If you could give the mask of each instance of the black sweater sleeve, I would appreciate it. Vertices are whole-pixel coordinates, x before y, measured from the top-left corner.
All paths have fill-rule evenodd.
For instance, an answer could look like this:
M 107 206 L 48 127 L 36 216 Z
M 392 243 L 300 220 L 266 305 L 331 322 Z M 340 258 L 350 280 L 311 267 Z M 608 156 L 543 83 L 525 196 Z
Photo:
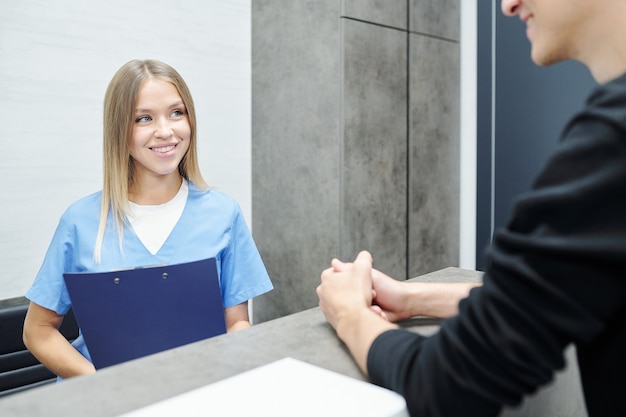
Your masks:
M 461 301 L 458 316 L 443 321 L 439 333 L 427 338 L 402 330 L 387 331 L 378 337 L 369 350 L 367 365 L 371 381 L 404 394 L 411 414 L 417 416 L 495 416 L 503 405 L 518 405 L 523 397 L 552 380 L 554 371 L 565 367 L 563 352 L 569 343 L 583 345 L 591 343 L 603 332 L 626 303 L 626 284 L 623 278 L 626 264 L 626 130 L 620 117 L 626 113 L 626 87 L 621 79 L 621 85 L 604 87 L 590 99 L 587 109 L 573 119 L 567 127 L 557 151 L 535 183 L 533 190 L 519 199 L 508 226 L 496 234 L 489 255 L 490 264 L 484 276 L 484 285 L 471 291 L 469 297 Z

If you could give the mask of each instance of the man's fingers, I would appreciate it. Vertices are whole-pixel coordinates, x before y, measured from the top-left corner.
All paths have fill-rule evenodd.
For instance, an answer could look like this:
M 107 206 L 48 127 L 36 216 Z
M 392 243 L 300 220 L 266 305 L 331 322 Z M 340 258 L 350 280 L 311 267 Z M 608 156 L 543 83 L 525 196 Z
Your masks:
M 342 272 L 346 270 L 348 264 L 345 263 L 336 258 L 333 258 L 331 262 L 331 266 L 335 272 Z
M 373 259 L 370 253 L 369 252 L 364 250 L 364 251 L 359 252 L 356 258 L 355 262 L 357 261 L 361 261 L 366 262 L 370 264 L 370 267 L 373 263 Z
M 373 261 L 370 253 L 366 251 L 361 251 L 357 256 L 353 264 L 353 269 L 358 273 L 360 272 L 369 276 L 371 276 L 372 263 Z

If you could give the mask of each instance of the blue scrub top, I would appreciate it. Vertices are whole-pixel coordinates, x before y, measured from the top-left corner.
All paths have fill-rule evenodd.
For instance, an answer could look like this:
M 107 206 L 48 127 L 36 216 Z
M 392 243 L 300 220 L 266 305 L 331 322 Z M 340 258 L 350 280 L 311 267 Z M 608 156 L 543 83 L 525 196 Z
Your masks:
M 123 231 L 123 241 L 120 247 L 117 229 L 110 214 L 102 247 L 101 263 L 95 264 L 93 256 L 99 221 L 102 195 L 101 191 L 83 198 L 73 204 L 63 213 L 36 279 L 25 296 L 35 303 L 64 316 L 72 305 L 63 278 L 64 272 L 97 272 L 159 264 L 175 264 L 215 257 L 224 307 L 234 306 L 271 290 L 273 286 L 238 204 L 235 200 L 216 190 L 200 190 L 190 182 L 187 201 L 181 217 L 165 242 L 156 254 L 151 254 L 126 222 Z M 73 344 L 85 357 L 90 358 L 81 335 Z

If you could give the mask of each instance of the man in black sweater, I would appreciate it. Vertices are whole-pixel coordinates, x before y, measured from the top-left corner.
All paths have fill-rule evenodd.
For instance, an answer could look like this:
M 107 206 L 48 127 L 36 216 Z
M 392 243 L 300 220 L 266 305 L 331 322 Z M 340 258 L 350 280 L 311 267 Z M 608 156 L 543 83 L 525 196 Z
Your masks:
M 626 0 L 502 0 L 502 11 L 509 16 L 517 16 L 526 24 L 533 62 L 542 66 L 573 58 L 585 64 L 599 84 L 583 108 L 565 127 L 557 149 L 536 180 L 531 191 L 519 197 L 506 228 L 495 233 L 482 286 L 398 282 L 373 268 L 370 253 L 361 252 L 352 264 L 333 260 L 330 268 L 323 272 L 317 292 L 322 310 L 361 368 L 373 382 L 402 393 L 413 416 L 494 416 L 505 406 L 519 405 L 523 397 L 551 381 L 556 371 L 564 367 L 564 348 L 575 343 L 589 416 L 625 416 L 626 364 Z M 426 338 L 400 329 L 393 322 L 417 315 L 446 317 L 438 334 Z

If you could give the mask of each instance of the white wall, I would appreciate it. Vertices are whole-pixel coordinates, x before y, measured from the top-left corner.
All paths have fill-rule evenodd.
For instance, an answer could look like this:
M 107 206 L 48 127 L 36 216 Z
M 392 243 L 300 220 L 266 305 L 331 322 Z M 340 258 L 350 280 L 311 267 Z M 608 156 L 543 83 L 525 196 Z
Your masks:
M 462 0 L 461 5 L 461 125 L 460 198 L 460 255 L 459 264 L 460 268 L 475 269 L 476 265 L 476 194 L 477 166 L 476 162 L 477 150 L 477 57 L 477 0 Z
M 54 0 L 22 0 L 15 2 L 4 2 L 0 8 L 0 118 L 2 151 L 0 161 L 0 300 L 24 295 L 38 270 L 60 215 L 72 201 L 101 188 L 101 161 L 102 103 L 106 86 L 117 69 L 128 60 L 152 58 L 167 62 L 177 69 L 188 83 L 196 104 L 201 169 L 207 182 L 238 200 L 250 225 L 251 217 L 250 94 L 250 0 L 193 1 L 179 2 L 156 0 Z

